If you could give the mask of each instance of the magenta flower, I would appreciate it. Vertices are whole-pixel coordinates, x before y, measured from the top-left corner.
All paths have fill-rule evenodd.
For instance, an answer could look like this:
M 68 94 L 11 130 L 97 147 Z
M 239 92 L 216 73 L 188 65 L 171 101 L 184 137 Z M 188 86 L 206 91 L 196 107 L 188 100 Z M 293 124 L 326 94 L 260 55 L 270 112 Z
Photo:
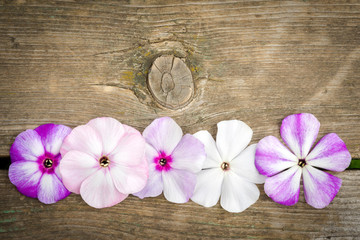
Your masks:
M 37 198 L 42 202 L 46 204 L 54 203 L 68 196 L 71 193 L 64 187 L 58 170 L 58 166 L 61 160 L 60 149 L 63 139 L 72 131 L 69 127 L 61 125 L 50 124 L 46 124 L 40 126 L 33 130 L 31 129 L 24 131 L 17 136 L 10 150 L 10 155 L 12 163 L 9 169 L 9 180 L 15 185 L 19 191 L 21 193 L 28 197 Z
M 134 195 L 141 198 L 148 197 L 155 197 L 159 195 L 164 191 L 164 196 L 168 201 L 176 203 L 183 203 L 187 202 L 193 193 L 196 182 L 196 173 L 200 171 L 206 156 L 203 144 L 193 136 L 189 134 L 184 135 L 181 129 L 174 120 L 168 117 L 165 117 L 156 119 L 144 130 L 143 135 L 146 141 L 146 156 L 149 166 L 149 179 L 147 184 L 144 189 Z
M 291 152 L 274 136 L 269 136 L 262 139 L 257 145 L 255 164 L 260 173 L 268 177 L 265 182 L 265 193 L 276 202 L 285 205 L 293 205 L 298 202 L 300 190 L 300 179 L 302 174 L 306 202 L 310 205 L 316 208 L 323 208 L 330 204 L 340 189 L 342 180 L 318 169 L 323 169 L 337 172 L 344 171 L 349 165 L 351 160 L 351 156 L 344 142 L 334 133 L 327 134 L 320 140 L 310 152 L 319 132 L 320 123 L 313 114 L 306 113 L 302 113 L 288 116 L 284 119 L 281 126 L 280 133 L 283 140 L 289 147 Z
M 85 125 L 76 127 L 68 136 L 64 141 L 60 151 L 63 156 L 60 166 L 60 171 L 63 177 L 64 185 L 72 192 L 79 194 L 87 204 L 93 207 L 98 208 L 110 207 L 120 202 L 126 198 L 128 194 L 137 192 L 145 186 L 148 176 L 148 172 L 147 163 L 145 159 L 145 140 L 137 130 L 133 128 L 123 124 L 112 118 L 106 117 L 93 119 Z

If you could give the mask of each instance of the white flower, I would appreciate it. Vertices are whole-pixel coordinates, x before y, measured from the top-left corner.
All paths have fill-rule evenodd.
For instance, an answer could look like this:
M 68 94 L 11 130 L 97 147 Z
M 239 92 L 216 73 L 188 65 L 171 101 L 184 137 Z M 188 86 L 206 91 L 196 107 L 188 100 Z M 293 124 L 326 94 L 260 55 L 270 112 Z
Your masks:
M 221 206 L 226 210 L 230 212 L 242 212 L 257 201 L 260 194 L 259 190 L 255 184 L 262 184 L 265 180 L 265 176 L 261 175 L 256 168 L 254 163 L 256 148 L 256 143 L 247 147 L 252 137 L 252 130 L 248 125 L 241 121 L 235 120 L 230 120 L 217 123 L 218 130 L 216 138 L 216 143 L 208 131 L 199 131 L 193 135 L 204 144 L 207 155 L 207 158 L 202 168 L 201 172 L 197 174 L 197 182 L 194 193 L 191 200 L 205 207 L 210 207 L 215 206 L 221 195 Z

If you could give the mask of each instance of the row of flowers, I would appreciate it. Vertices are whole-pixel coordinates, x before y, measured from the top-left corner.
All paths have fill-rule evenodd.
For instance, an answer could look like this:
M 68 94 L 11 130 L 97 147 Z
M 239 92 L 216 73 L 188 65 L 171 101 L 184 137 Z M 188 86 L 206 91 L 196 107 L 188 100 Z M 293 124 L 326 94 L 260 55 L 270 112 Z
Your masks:
M 65 198 L 72 192 L 80 195 L 87 204 L 96 208 L 110 207 L 124 200 L 130 194 L 142 198 L 159 196 L 162 192 L 167 200 L 174 203 L 184 203 L 191 200 L 205 207 L 212 207 L 220 200 L 221 207 L 230 212 L 242 212 L 258 200 L 260 192 L 256 184 L 264 184 L 265 193 L 275 202 L 286 205 L 293 205 L 298 202 L 300 191 L 300 181 L 302 176 L 306 202 L 316 208 L 323 208 L 329 205 L 340 189 L 341 179 L 321 170 L 328 170 L 338 172 L 345 170 L 350 165 L 351 157 L 344 142 L 334 133 L 327 134 L 312 148 L 319 132 L 320 122 L 309 112 L 287 116 L 282 122 L 280 133 L 285 146 L 275 136 L 267 136 L 255 144 L 249 145 L 253 132 L 247 124 L 238 120 L 232 120 L 219 122 L 215 141 L 209 132 L 205 130 L 192 134 L 185 134 L 177 123 L 168 116 L 156 119 L 141 133 L 135 129 L 109 117 L 96 118 L 85 124 L 72 129 L 63 125 L 48 124 L 42 125 L 33 130 L 26 130 L 17 136 L 10 150 L 11 164 L 9 170 L 9 178 L 21 193 L 28 197 L 37 198 L 43 203 L 50 204 Z

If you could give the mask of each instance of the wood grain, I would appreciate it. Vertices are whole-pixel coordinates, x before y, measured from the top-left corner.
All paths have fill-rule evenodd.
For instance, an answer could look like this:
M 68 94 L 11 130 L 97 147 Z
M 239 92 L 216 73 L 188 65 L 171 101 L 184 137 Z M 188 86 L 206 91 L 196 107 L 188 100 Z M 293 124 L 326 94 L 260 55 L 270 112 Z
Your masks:
M 312 112 L 322 123 L 318 139 L 326 133 L 335 132 L 345 141 L 353 157 L 360 158 L 360 2 L 356 0 L 342 1 L 265 1 L 258 0 L 240 1 L 142 1 L 30 1 L 24 0 L 0 1 L 0 157 L 7 157 L 12 142 L 20 132 L 48 122 L 59 123 L 74 127 L 100 116 L 111 116 L 142 131 L 155 117 L 172 116 L 183 128 L 184 132 L 192 133 L 205 128 L 215 135 L 217 122 L 228 119 L 240 119 L 250 125 L 254 132 L 253 143 L 270 134 L 278 137 L 281 120 L 287 115 L 300 112 Z M 1 169 L 0 192 L 1 211 L 0 239 L 29 239 L 36 238 L 81 239 L 85 238 L 110 239 L 135 237 L 182 238 L 280 238 L 288 239 L 321 238 L 356 239 L 359 235 L 359 204 L 358 171 L 349 171 L 339 174 L 344 180 L 340 193 L 330 207 L 323 210 L 315 210 L 306 205 L 303 198 L 295 207 L 287 208 L 271 202 L 262 191 L 260 202 L 241 214 L 230 214 L 218 207 L 205 209 L 193 203 L 178 205 L 168 203 L 161 197 L 141 201 L 132 197 L 113 208 L 101 210 L 90 209 L 78 196 L 73 195 L 57 204 L 46 206 L 32 199 L 22 197 L 8 181 L 6 171 Z M 147 87 L 147 75 L 154 60 L 163 55 L 171 55 L 184 59 L 194 78 L 194 93 L 191 103 L 177 110 L 169 109 L 156 102 Z

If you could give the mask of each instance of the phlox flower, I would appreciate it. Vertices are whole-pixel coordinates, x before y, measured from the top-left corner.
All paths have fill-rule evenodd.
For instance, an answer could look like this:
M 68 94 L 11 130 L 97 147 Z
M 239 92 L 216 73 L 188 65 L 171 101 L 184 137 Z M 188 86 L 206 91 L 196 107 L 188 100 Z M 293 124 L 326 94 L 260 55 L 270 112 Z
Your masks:
M 199 131 L 193 135 L 204 144 L 207 154 L 207 158 L 202 168 L 202 171 L 197 174 L 197 182 L 194 193 L 191 199 L 195 202 L 206 207 L 212 207 L 218 202 L 221 195 L 220 205 L 226 210 L 230 212 L 242 212 L 257 201 L 260 194 L 259 190 L 255 184 L 259 184 L 264 182 L 265 177 L 260 174 L 255 167 L 254 163 L 256 144 L 248 146 L 252 137 L 252 130 L 248 125 L 241 121 L 236 120 L 220 121 L 217 125 L 218 129 L 216 139 L 216 143 L 208 131 Z
M 320 127 L 320 123 L 313 114 L 306 113 L 301 113 L 286 117 L 282 122 L 280 134 L 284 142 L 290 149 L 289 151 L 275 136 L 268 136 L 264 138 L 259 142 L 257 147 L 255 164 L 260 173 L 268 177 L 265 182 L 264 188 L 266 194 L 276 202 L 285 205 L 293 205 L 298 202 L 300 191 L 300 180 L 302 175 L 305 198 L 307 203 L 315 208 L 323 208 L 330 204 L 340 189 L 342 181 L 341 179 L 321 170 L 321 169 L 339 172 L 345 170 L 349 165 L 351 160 L 351 156 L 344 142 L 334 133 L 327 134 L 311 149 L 317 137 Z
M 68 196 L 70 193 L 65 187 L 62 182 L 58 167 L 61 160 L 60 147 L 65 137 L 71 132 L 71 128 L 63 125 L 50 124 L 46 124 L 38 127 L 33 130 L 29 129 L 19 134 L 12 145 L 10 150 L 11 164 L 9 170 L 9 179 L 17 188 L 21 193 L 28 197 L 37 198 L 42 202 L 46 204 L 54 203 Z
M 106 117 L 92 119 L 85 125 L 78 126 L 68 135 L 64 141 L 60 151 L 63 156 L 60 166 L 60 171 L 62 175 L 64 184 L 70 191 L 79 194 L 87 204 L 93 207 L 98 208 L 110 207 L 122 201 L 131 193 L 137 192 L 143 188 L 146 182 L 148 175 L 148 170 L 144 155 L 145 149 L 145 142 L 139 131 L 133 128 L 123 124 L 112 118 Z
M 182 203 L 187 202 L 193 193 L 196 182 L 196 173 L 200 171 L 206 155 L 203 144 L 190 134 L 183 135 L 182 129 L 174 120 L 168 117 L 164 117 L 156 119 L 144 130 L 143 135 L 146 141 L 146 156 L 149 166 L 149 179 L 147 184 L 144 189 L 134 195 L 141 198 L 148 197 L 155 197 L 159 195 L 163 192 L 166 199 L 171 202 L 178 203 Z

